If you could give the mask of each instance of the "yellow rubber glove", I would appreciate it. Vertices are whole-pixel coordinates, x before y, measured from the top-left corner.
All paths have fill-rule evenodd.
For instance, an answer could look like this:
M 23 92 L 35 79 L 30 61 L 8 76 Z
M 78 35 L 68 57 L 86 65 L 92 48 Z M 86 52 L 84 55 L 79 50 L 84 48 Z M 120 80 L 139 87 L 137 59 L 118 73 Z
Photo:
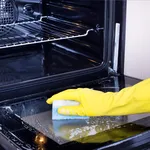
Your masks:
M 150 112 L 150 78 L 149 78 L 131 87 L 129 87 L 125 88 L 118 92 L 106 92 L 106 93 L 99 91 L 89 89 L 85 88 L 73 89 L 66 90 L 57 94 L 53 96 L 49 99 L 47 101 L 48 104 L 53 104 L 51 103 L 55 100 L 72 100 L 77 101 L 81 104 L 77 106 L 64 106 L 58 109 L 58 113 L 62 114 L 63 115 L 69 115 L 90 116 L 116 116 L 134 114 L 142 113 L 146 113 Z

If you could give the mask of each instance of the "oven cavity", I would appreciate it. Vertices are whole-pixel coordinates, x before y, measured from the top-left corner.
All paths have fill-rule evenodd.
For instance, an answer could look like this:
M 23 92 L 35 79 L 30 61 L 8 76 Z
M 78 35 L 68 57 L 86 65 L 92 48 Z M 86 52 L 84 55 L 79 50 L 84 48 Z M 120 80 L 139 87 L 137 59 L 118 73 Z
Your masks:
M 28 2 L 25 0 L 1 0 L 0 3 L 0 49 L 15 47 L 34 44 L 40 43 L 44 43 L 49 42 L 75 38 L 88 36 L 89 32 L 96 32 L 103 29 L 103 27 L 97 28 L 99 19 L 95 16 L 96 12 L 94 12 L 93 8 L 88 5 L 90 4 L 84 5 L 78 3 L 78 5 L 64 2 L 57 3 L 53 1 L 48 1 L 32 0 Z M 98 21 L 90 20 L 91 24 L 89 24 L 86 17 L 89 16 L 89 17 L 93 16 Z M 44 13 L 44 9 L 48 9 L 46 13 Z M 90 14 L 85 14 L 88 12 Z M 68 18 L 64 18 L 64 16 L 67 17 Z M 91 25 L 93 23 L 95 25 Z M 63 13 L 60 12 L 63 11 Z

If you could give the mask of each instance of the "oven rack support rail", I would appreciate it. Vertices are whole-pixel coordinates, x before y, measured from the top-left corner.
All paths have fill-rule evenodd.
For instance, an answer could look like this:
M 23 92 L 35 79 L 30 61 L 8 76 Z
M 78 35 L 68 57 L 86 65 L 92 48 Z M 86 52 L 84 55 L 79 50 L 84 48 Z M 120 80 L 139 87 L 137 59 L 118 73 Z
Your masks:
M 94 29 L 80 23 L 76 23 L 59 19 L 54 17 L 48 16 L 42 16 L 40 19 L 40 20 L 29 21 L 25 22 L 21 22 L 10 24 L 0 25 L 0 49 L 15 47 L 28 45 L 40 43 L 50 42 L 62 40 L 75 38 L 84 37 L 88 35 L 90 31 L 96 31 L 103 30 L 103 28 Z

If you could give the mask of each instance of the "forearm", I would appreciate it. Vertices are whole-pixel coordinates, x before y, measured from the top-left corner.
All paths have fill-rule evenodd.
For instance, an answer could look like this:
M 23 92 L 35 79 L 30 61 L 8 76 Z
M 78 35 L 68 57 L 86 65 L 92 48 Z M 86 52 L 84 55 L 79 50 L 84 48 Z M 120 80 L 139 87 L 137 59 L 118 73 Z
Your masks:
M 142 113 L 146 113 L 150 112 L 150 79 L 147 79 L 131 87 L 125 88 L 119 92 L 114 94 L 111 98 L 111 102 L 110 100 L 111 105 L 111 109 L 108 110 L 107 115 L 111 114 L 112 115 L 119 115 L 117 114 L 124 115 L 133 114 Z M 108 102 L 109 104 L 109 101 Z

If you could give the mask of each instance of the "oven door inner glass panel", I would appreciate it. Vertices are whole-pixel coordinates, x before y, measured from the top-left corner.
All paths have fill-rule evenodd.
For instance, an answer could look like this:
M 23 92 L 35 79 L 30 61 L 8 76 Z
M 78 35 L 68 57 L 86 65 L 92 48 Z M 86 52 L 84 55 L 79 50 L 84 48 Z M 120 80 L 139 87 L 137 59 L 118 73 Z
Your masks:
M 127 123 L 130 122 L 149 116 L 149 114 L 136 115 L 111 117 L 94 117 L 87 120 L 67 120 L 53 121 L 52 119 L 52 115 L 51 106 L 46 104 L 45 99 L 41 100 L 41 98 L 33 100 L 31 100 L 11 105 L 11 109 L 15 112 L 14 113 L 20 116 L 22 120 L 40 132 L 60 145 L 73 141 L 78 141 L 78 140 L 89 136 L 96 135 L 96 134 L 119 126 Z

